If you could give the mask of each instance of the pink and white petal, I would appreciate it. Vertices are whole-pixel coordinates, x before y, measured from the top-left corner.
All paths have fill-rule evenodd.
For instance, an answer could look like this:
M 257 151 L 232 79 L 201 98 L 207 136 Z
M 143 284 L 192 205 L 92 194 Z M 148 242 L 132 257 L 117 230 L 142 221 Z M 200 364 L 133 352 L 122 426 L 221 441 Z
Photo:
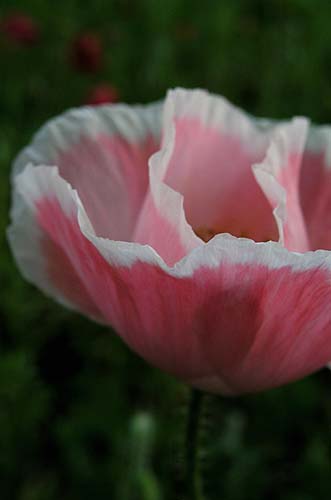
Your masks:
M 187 223 L 183 206 L 184 201 L 182 195 L 167 185 L 164 181 L 164 177 L 174 148 L 175 140 L 175 131 L 172 127 L 172 133 L 160 151 L 152 156 L 149 162 L 149 190 L 142 209 L 139 216 L 133 237 L 133 241 L 143 244 L 148 244 L 159 253 L 168 265 L 172 266 L 186 255 L 190 251 L 194 248 L 203 244 L 202 240 L 195 235 L 190 225 Z
M 323 367 L 331 358 L 331 253 L 323 251 L 298 254 L 289 252 L 278 244 L 273 242 L 257 244 L 247 239 L 237 239 L 227 235 L 218 235 L 202 249 L 197 249 L 176 266 L 176 274 L 191 283 L 189 308 L 195 313 L 192 325 L 192 337 L 199 339 L 201 352 L 205 355 L 208 371 L 189 382 L 203 389 L 216 392 L 224 392 L 224 387 L 234 394 L 259 391 L 284 384 L 303 377 Z M 222 380 L 222 385 L 218 387 L 217 380 Z
M 310 248 L 300 201 L 299 186 L 302 160 L 308 128 L 308 121 L 304 118 L 295 118 L 289 123 L 278 125 L 271 137 L 271 141 L 265 159 L 261 162 L 254 165 L 253 170 L 255 177 L 273 208 L 273 212 L 277 223 L 280 241 L 289 250 L 304 252 Z
M 148 158 L 159 148 L 162 104 L 158 103 L 144 106 L 109 105 L 76 109 L 70 111 L 46 124 L 36 135 L 31 145 L 24 149 L 17 159 L 14 166 L 14 176 L 29 163 L 36 165 L 57 165 L 61 176 L 65 179 L 77 190 L 97 234 L 103 236 L 108 236 L 113 239 L 130 241 L 135 223 L 146 193 L 148 184 Z
M 237 236 L 245 235 L 259 241 L 278 239 L 277 228 L 270 205 L 251 172 L 251 165 L 262 160 L 268 147 L 270 135 L 275 125 L 274 123 L 253 119 L 221 97 L 209 94 L 201 90 L 189 91 L 178 89 L 168 93 L 164 108 L 164 130 L 163 145 L 170 141 L 171 127 L 175 125 L 175 143 L 164 178 L 165 183 L 183 195 L 186 218 L 198 235 L 204 227 L 214 233 L 229 232 Z
M 306 148 L 304 152 L 302 170 L 300 180 L 300 198 L 302 209 L 306 224 L 311 249 L 331 249 L 331 146 L 331 126 L 325 126 L 321 127 L 315 126 L 311 126 Z
M 67 251 L 62 248 L 60 242 L 55 241 L 52 237 L 43 230 L 38 219 L 38 210 L 37 203 L 43 196 L 56 197 L 60 200 L 63 211 L 70 217 L 75 208 L 76 200 L 72 197 L 67 196 L 61 185 L 56 186 L 57 174 L 57 167 L 35 167 L 28 165 L 22 173 L 18 173 L 13 182 L 13 195 L 11 213 L 11 225 L 8 230 L 8 240 L 17 264 L 24 277 L 30 282 L 36 285 L 45 293 L 51 296 L 64 305 L 70 308 L 76 309 L 102 323 L 103 319 L 97 306 L 88 293 L 81 279 L 77 274 L 69 259 Z M 56 189 L 53 195 L 53 188 L 54 184 Z

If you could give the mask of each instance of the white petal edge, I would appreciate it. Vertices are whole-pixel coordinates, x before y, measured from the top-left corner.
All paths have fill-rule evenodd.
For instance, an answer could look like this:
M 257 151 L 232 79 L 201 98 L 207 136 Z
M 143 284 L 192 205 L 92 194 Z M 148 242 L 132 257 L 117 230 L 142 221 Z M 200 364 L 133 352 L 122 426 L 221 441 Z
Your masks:
M 307 140 L 307 144 L 306 148 L 307 152 L 318 153 L 324 153 L 325 164 L 326 170 L 331 170 L 331 125 L 325 125 L 321 126 L 312 124 L 310 127 L 308 136 Z
M 94 106 L 87 106 L 71 109 L 61 115 L 46 122 L 34 136 L 30 144 L 19 153 L 13 164 L 12 178 L 18 174 L 30 163 L 34 165 L 55 165 L 58 152 L 65 151 L 78 141 L 83 134 L 93 138 L 100 134 L 117 135 L 129 141 L 138 141 L 144 139 L 146 135 L 146 131 L 150 131 L 155 137 L 159 138 L 161 134 L 161 122 L 163 102 L 156 102 L 151 104 L 141 105 L 134 105 L 118 104 Z
M 284 228 L 287 218 L 286 204 L 287 200 L 286 190 L 276 178 L 282 168 L 286 168 L 288 164 L 287 156 L 292 152 L 302 156 L 305 146 L 308 132 L 309 122 L 305 117 L 296 117 L 290 122 L 283 124 L 278 124 L 273 133 L 269 147 L 267 151 L 265 159 L 261 162 L 253 165 L 252 169 L 256 179 L 266 196 L 276 205 L 273 212 L 277 225 L 279 233 L 279 243 L 284 244 Z
M 216 95 L 208 92 L 202 89 L 189 90 L 181 88 L 178 88 L 168 91 L 164 107 L 163 120 L 163 129 L 165 132 L 163 139 L 164 143 L 168 142 L 171 131 L 171 125 L 176 117 L 185 118 L 197 118 L 205 125 L 238 137 L 250 152 L 263 151 L 267 148 L 269 140 L 269 136 L 277 125 L 277 121 L 270 120 L 263 118 L 255 118 L 234 105 L 222 96 Z

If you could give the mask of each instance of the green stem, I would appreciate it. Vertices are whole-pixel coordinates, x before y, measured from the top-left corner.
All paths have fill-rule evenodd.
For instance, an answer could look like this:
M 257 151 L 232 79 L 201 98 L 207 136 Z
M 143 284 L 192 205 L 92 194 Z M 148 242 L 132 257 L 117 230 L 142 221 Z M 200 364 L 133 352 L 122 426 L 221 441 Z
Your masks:
M 202 414 L 203 393 L 195 389 L 192 389 L 190 403 L 189 403 L 187 424 L 186 433 L 185 451 L 186 473 L 186 492 L 188 500 L 203 500 L 204 498 L 200 473 L 199 460 L 199 441 L 200 443 L 199 434 L 200 428 L 199 426 Z

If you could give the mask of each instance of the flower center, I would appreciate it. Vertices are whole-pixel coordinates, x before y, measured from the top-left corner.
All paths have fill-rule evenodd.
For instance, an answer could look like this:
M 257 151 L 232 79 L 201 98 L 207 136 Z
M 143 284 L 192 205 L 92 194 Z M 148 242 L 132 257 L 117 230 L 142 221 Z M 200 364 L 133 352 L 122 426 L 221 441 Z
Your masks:
M 205 242 L 210 241 L 215 235 L 223 233 L 229 233 L 237 237 L 242 238 L 246 238 L 255 239 L 250 236 L 249 231 L 239 230 L 235 230 L 223 229 L 214 227 L 202 226 L 193 229 L 195 234 L 201 239 Z M 263 236 L 259 241 L 264 242 L 271 241 L 275 241 L 275 238 L 271 234 L 269 235 L 266 234 L 264 238 Z

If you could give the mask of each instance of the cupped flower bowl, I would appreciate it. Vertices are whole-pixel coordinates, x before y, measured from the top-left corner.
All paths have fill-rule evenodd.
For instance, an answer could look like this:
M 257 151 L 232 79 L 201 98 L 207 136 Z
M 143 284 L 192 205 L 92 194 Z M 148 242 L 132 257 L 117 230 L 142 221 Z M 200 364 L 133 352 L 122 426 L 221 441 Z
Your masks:
M 224 98 L 199 90 L 177 89 L 169 92 L 163 102 L 140 106 L 107 105 L 74 109 L 48 122 L 15 160 L 12 177 L 13 192 L 9 241 L 16 261 L 25 278 L 61 303 L 113 328 L 131 348 L 150 363 L 193 386 L 207 391 L 231 395 L 265 390 L 303 377 L 328 364 L 331 355 L 331 128 L 312 125 L 308 119 L 301 117 L 279 122 L 253 118 L 232 105 Z

